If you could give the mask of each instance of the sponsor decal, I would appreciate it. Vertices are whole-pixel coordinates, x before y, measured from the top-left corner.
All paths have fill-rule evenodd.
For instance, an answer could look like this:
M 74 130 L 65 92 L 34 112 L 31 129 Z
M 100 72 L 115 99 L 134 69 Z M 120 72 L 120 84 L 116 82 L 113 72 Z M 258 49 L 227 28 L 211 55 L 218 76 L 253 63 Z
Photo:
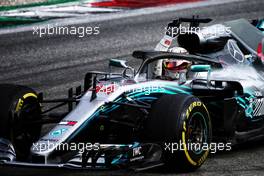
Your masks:
M 62 121 L 58 124 L 61 125 L 69 126 L 73 126 L 78 122 L 76 121 L 69 121 L 65 120 L 67 121 Z
M 115 84 L 104 85 L 100 84 L 102 85 L 97 85 L 96 88 L 96 93 L 102 92 L 100 93 L 106 93 L 108 95 L 114 92 L 115 92 L 117 85 Z
M 140 155 L 141 155 L 141 151 L 142 147 L 135 147 L 137 148 L 133 148 L 133 157 Z
M 50 133 L 51 136 L 56 137 L 60 136 L 61 135 L 68 130 L 66 128 L 62 128 L 62 129 L 55 130 Z
M 142 150 L 142 148 L 140 145 L 139 147 L 133 148 L 132 159 L 131 157 L 130 162 L 134 162 L 135 161 L 144 159 L 144 155 L 143 157 L 141 150 Z
M 169 40 L 165 40 L 164 43 L 165 45 L 170 46 L 171 45 L 171 41 Z

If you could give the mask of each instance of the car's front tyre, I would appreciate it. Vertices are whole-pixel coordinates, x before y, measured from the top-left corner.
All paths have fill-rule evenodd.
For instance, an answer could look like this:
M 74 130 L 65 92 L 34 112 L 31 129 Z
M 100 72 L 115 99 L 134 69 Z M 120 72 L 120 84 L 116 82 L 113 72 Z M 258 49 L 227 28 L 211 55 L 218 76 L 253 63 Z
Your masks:
M 161 145 L 164 150 L 163 153 L 163 161 L 166 167 L 170 169 L 187 172 L 196 170 L 204 163 L 209 153 L 210 144 L 212 135 L 210 117 L 205 105 L 197 98 L 190 95 L 178 94 L 176 95 L 164 95 L 153 104 L 146 126 L 147 135 L 149 140 L 155 141 Z
M 39 102 L 37 96 L 36 92 L 30 88 L 24 86 L 7 84 L 2 84 L 0 87 L 0 137 L 8 140 L 12 143 L 15 149 L 17 159 L 22 160 L 27 158 L 29 154 L 32 143 L 38 139 L 40 135 L 41 129 L 41 125 L 32 123 L 33 122 L 41 119 L 41 107 Z

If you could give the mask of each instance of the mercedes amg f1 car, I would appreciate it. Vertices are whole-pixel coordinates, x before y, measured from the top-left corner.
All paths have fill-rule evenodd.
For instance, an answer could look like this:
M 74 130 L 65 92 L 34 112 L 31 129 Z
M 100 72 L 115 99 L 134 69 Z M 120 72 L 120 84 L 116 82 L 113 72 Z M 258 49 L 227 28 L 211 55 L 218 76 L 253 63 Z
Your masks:
M 209 145 L 214 141 L 235 144 L 263 137 L 264 133 L 264 72 L 263 41 L 264 33 L 245 19 L 229 21 L 222 24 L 213 25 L 196 32 L 192 27 L 198 27 L 200 23 L 209 23 L 211 19 L 179 18 L 169 24 L 165 36 L 157 46 L 155 51 L 134 51 L 133 56 L 143 62 L 137 71 L 126 64 L 125 60 L 110 59 L 109 66 L 123 68 L 123 73 L 90 71 L 85 75 L 84 86 L 69 89 L 67 98 L 57 99 L 45 99 L 42 93 L 37 93 L 30 88 L 18 85 L 4 84 L 0 85 L 1 108 L 0 113 L 0 167 L 57 168 L 86 169 L 130 169 L 139 171 L 159 166 L 177 170 L 192 171 L 200 167 L 204 162 L 210 152 L 210 147 L 190 147 L 190 143 L 200 146 Z M 188 69 L 176 79 L 168 79 L 156 74 L 156 67 L 158 62 L 165 60 L 181 60 L 188 61 Z M 188 50 L 186 54 L 167 52 L 176 38 L 178 45 Z M 189 31 L 184 33 L 175 32 L 175 28 L 184 23 L 189 23 Z M 40 132 L 43 126 L 50 123 L 56 125 L 44 135 Z M 61 106 L 68 106 L 65 111 L 61 112 Z

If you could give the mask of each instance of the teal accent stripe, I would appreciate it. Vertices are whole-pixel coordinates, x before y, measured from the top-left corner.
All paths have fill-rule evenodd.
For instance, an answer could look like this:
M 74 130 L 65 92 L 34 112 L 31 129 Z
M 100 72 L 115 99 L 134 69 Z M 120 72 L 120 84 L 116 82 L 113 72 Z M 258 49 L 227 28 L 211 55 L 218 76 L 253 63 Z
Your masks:
M 185 91 L 179 88 L 178 88 L 171 86 L 167 86 L 165 87 L 173 90 L 178 91 L 178 93 L 190 94 L 190 92 Z

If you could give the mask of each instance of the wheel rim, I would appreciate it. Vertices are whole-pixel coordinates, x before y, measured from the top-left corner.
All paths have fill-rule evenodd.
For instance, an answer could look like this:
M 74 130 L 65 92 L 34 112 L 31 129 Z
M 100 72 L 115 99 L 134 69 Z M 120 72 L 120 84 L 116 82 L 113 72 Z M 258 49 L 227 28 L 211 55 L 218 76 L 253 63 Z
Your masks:
M 191 144 L 191 150 L 196 154 L 200 154 L 204 151 L 203 149 L 203 145 L 208 143 L 208 134 L 206 122 L 205 118 L 203 114 L 199 112 L 195 112 L 190 118 L 188 125 L 187 138 L 188 144 Z

